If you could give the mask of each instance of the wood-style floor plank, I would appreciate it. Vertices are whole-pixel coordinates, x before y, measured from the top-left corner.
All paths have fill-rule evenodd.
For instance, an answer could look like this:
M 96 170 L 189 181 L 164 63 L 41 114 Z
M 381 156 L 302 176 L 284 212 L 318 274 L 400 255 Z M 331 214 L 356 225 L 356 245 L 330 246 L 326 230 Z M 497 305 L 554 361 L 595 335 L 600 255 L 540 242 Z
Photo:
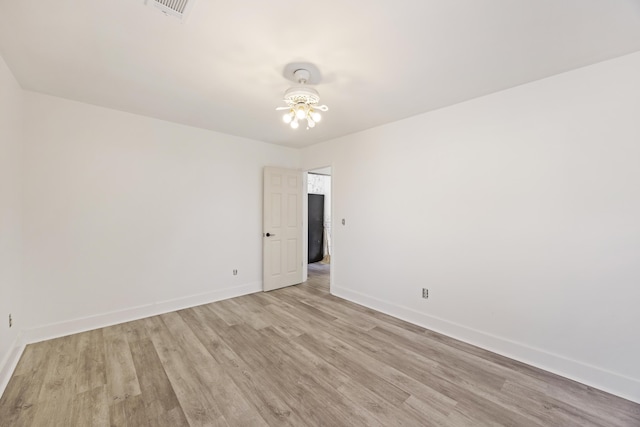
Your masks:
M 227 425 L 217 404 L 212 398 L 204 377 L 200 376 L 185 352 L 181 349 L 176 340 L 164 323 L 160 316 L 146 319 L 150 335 L 155 348 L 162 363 L 190 426 L 223 426 Z
M 0 401 L 0 426 L 287 426 L 555 426 L 640 427 L 640 405 L 425 329 L 329 294 L 328 265 L 310 264 L 308 281 L 301 285 L 213 303 L 31 345 L 26 348 Z
M 150 425 L 159 426 L 187 426 L 188 424 L 174 390 L 167 376 L 161 361 L 150 338 L 130 342 L 130 347 L 134 364 L 138 378 L 147 416 Z M 164 420 L 171 420 L 170 424 Z
M 286 403 L 282 396 L 282 392 L 275 388 L 271 387 L 271 382 L 264 376 L 260 370 L 253 369 L 240 358 L 220 337 L 215 331 L 215 322 L 207 321 L 213 313 L 198 307 L 188 310 L 184 310 L 180 313 L 209 352 L 224 368 L 227 374 L 256 408 L 266 422 L 271 425 L 294 426 L 303 424 L 302 420 L 297 415 Z
M 110 426 L 109 407 L 109 403 L 107 397 L 106 386 L 100 386 L 87 391 L 78 393 L 72 401 L 71 416 L 69 426 Z
M 105 353 L 103 350 L 104 342 L 102 328 L 84 333 L 78 334 L 78 348 L 77 363 L 75 369 L 75 393 L 80 394 L 89 391 L 106 384 Z
M 138 381 L 135 367 L 126 335 L 126 332 L 123 325 L 117 325 L 102 329 L 103 333 L 105 365 L 105 372 L 107 380 L 107 388 L 108 394 L 111 404 L 116 404 L 141 393 Z

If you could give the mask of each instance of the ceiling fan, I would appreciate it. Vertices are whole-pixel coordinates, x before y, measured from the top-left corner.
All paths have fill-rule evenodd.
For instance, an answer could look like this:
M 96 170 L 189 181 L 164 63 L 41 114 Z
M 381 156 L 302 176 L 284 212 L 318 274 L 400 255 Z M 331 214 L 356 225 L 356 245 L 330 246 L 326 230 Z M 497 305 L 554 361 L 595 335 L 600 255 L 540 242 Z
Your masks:
M 305 85 L 312 80 L 311 71 L 307 68 L 313 68 L 310 66 L 306 68 L 297 68 L 293 70 L 289 78 L 297 82 L 300 86 L 289 88 L 284 94 L 284 102 L 288 105 L 284 107 L 277 107 L 276 110 L 288 110 L 283 116 L 283 121 L 294 129 L 298 129 L 301 121 L 307 120 L 307 129 L 312 128 L 322 119 L 320 112 L 327 112 L 329 108 L 325 105 L 318 105 L 320 98 L 318 92 L 313 88 Z M 287 73 L 287 67 L 285 69 L 285 76 Z M 288 68 L 292 68 L 290 63 Z

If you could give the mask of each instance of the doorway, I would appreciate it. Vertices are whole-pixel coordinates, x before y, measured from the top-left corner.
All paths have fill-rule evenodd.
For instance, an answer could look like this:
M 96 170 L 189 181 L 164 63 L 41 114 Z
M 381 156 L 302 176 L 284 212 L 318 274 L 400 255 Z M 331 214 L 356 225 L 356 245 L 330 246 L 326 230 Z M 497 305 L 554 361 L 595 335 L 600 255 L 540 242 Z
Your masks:
M 324 209 L 325 201 L 325 195 L 309 193 L 308 196 L 308 264 L 316 263 L 322 261 L 325 256 L 325 246 L 326 242 L 324 225 L 325 219 Z
M 331 182 L 331 166 L 307 171 L 307 277 L 309 282 L 324 287 L 329 291 L 332 247 L 331 230 L 332 223 Z

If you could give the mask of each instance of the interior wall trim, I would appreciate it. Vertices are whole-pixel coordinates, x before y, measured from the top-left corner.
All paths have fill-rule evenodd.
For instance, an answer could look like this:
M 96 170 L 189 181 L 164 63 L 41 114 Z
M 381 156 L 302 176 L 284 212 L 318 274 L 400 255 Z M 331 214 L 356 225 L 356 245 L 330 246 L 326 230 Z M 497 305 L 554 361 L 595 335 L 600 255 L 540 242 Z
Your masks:
M 213 291 L 145 305 L 138 306 L 116 311 L 39 326 L 20 331 L 6 356 L 0 363 L 0 395 L 1 397 L 25 349 L 26 345 L 42 341 L 100 328 L 196 306 L 262 291 L 262 281 L 256 281 L 239 286 L 226 288 Z
M 331 293 L 336 296 L 381 312 L 442 334 L 524 363 L 635 402 L 640 404 L 640 380 L 629 377 L 540 349 L 451 322 L 444 319 L 426 314 L 407 307 L 391 303 L 348 289 L 331 284 Z
M 23 331 L 23 339 L 25 343 L 29 344 L 113 325 L 157 315 L 196 306 L 258 292 L 262 291 L 262 281 L 257 281 L 238 286 L 226 288 L 204 293 L 143 305 L 106 313 L 31 328 Z
M 18 333 L 4 358 L 0 363 L 0 397 L 2 396 L 6 388 L 24 350 L 26 345 L 23 341 L 22 334 Z

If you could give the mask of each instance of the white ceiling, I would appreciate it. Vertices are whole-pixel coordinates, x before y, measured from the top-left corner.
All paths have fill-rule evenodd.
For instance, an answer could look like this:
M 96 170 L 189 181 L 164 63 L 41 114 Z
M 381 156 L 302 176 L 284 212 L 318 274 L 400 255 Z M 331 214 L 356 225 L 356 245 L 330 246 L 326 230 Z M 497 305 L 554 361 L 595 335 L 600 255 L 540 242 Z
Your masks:
M 300 147 L 383 124 L 611 58 L 640 50 L 640 0 L 353 0 L 291 1 L 239 0 L 229 1 L 197 0 L 186 22 L 165 16 L 143 0 L 0 0 L 0 52 L 24 89 L 274 143 Z M 282 94 L 292 83 L 281 75 L 286 64 L 293 61 L 313 62 L 324 73 L 316 88 L 329 109 L 318 126 L 311 130 L 287 128 L 274 108 L 282 105 Z

